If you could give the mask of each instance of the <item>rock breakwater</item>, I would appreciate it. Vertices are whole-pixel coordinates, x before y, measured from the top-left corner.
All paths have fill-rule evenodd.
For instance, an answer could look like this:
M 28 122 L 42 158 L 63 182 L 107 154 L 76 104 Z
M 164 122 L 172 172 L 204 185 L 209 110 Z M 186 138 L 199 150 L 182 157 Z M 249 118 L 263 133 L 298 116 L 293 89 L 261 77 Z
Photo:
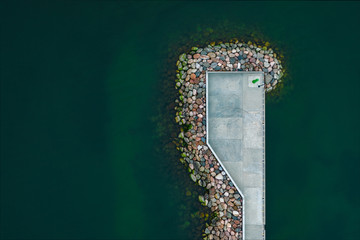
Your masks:
M 181 54 L 176 64 L 178 69 L 177 72 L 176 88 L 179 89 L 179 98 L 174 101 L 177 103 L 175 121 L 182 126 L 181 131 L 178 136 L 181 145 L 177 149 L 181 151 L 181 156 L 180 161 L 188 166 L 191 179 L 199 185 L 207 189 L 207 193 L 203 196 L 199 196 L 199 201 L 210 208 L 213 213 L 213 217 L 210 224 L 208 224 L 204 230 L 203 235 L 204 239 L 242 239 L 243 235 L 243 201 L 239 193 L 231 180 L 206 144 L 206 71 L 263 71 L 265 75 L 265 83 L 264 87 L 266 92 L 273 91 L 282 80 L 283 70 L 281 65 L 281 61 L 277 59 L 277 54 L 272 50 L 249 43 L 240 43 L 236 41 L 232 43 L 221 43 L 217 45 L 213 43 L 203 48 L 193 47 L 190 52 Z

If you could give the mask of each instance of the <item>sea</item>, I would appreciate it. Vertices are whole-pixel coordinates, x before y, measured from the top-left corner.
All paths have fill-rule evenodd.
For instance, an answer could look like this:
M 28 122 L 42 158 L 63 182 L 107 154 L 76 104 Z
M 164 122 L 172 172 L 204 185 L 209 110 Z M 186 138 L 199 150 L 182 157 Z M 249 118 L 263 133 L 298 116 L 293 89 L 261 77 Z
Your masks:
M 325 239 L 360 239 L 360 207 L 359 175 L 360 163 L 360 104 L 359 44 L 360 2 L 311 2 L 265 1 L 261 2 L 217 1 L 65 1 L 15 1 L 0 1 L 1 156 L 0 221 L 0 239 L 4 240 L 153 239 L 202 239 L 202 231 L 211 219 L 211 212 L 198 201 L 198 196 L 207 192 L 191 181 L 187 167 L 180 163 L 177 136 L 179 129 L 175 122 L 174 100 L 179 96 L 175 87 L 176 62 L 179 54 L 190 50 L 191 46 L 205 46 L 212 42 L 229 41 L 235 38 L 245 42 L 268 43 L 281 57 L 287 75 L 283 79 L 283 88 L 266 98 L 266 236 L 268 240 Z

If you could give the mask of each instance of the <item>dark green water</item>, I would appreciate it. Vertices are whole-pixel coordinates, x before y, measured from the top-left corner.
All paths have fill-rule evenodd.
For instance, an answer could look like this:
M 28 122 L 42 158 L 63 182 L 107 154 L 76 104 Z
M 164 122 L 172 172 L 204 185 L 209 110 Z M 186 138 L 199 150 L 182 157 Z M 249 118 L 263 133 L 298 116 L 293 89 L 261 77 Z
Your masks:
M 284 53 L 289 74 L 288 83 L 279 102 L 269 101 L 266 108 L 267 128 L 267 239 L 355 239 L 359 238 L 360 194 L 358 189 L 360 161 L 360 141 L 359 52 L 360 33 L 358 29 L 360 2 L 275 3 L 197 2 L 148 2 L 136 3 L 88 1 L 2 1 L 0 5 L 1 17 L 1 212 L 0 225 L 1 239 L 183 239 L 198 237 L 199 230 L 189 227 L 189 222 L 199 229 L 199 218 L 190 215 L 203 208 L 194 200 L 199 189 L 191 184 L 185 169 L 177 161 L 178 156 L 171 141 L 176 131 L 171 114 L 173 60 L 181 48 L 221 38 L 244 37 L 245 33 L 236 30 L 242 29 L 262 35 Z M 192 192 L 192 196 L 185 196 L 186 191 Z

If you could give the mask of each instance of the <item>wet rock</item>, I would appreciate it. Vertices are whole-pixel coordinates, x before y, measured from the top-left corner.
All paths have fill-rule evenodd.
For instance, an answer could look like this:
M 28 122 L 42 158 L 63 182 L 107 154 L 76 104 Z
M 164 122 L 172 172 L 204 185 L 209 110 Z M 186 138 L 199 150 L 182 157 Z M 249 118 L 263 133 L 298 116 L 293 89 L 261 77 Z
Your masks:
M 180 55 L 179 58 L 180 61 L 185 61 L 186 59 L 186 54 L 184 53 Z

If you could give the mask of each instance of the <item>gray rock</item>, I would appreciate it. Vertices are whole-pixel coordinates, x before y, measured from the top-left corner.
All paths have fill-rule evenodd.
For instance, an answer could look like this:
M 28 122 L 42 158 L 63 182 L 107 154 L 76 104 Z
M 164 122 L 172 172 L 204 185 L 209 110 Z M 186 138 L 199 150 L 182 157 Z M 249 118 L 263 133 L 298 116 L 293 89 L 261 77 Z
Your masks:
M 201 165 L 197 160 L 195 163 L 194 161 L 194 165 L 195 169 L 199 169 Z
M 235 216 L 239 216 L 239 212 L 237 211 L 233 211 L 233 215 Z
M 210 66 L 213 68 L 214 68 L 218 65 L 217 64 L 216 62 L 212 62 Z
M 221 173 L 217 175 L 216 176 L 215 178 L 219 180 L 223 180 L 223 175 Z
M 268 74 L 266 74 L 265 77 L 265 83 L 267 84 L 271 82 L 272 78 L 272 76 Z

